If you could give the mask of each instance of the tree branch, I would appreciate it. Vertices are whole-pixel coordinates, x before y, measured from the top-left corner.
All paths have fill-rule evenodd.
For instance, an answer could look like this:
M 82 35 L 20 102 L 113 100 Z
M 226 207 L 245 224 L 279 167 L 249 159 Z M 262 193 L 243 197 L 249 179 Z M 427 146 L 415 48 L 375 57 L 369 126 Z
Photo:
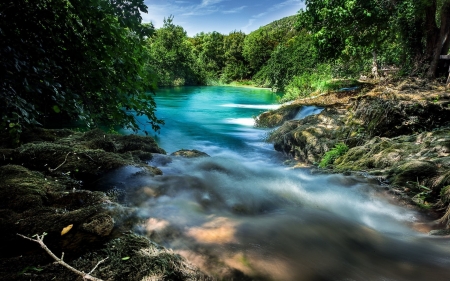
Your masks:
M 48 168 L 49 171 L 52 172 L 56 171 L 58 169 L 66 163 L 67 159 L 67 157 L 73 152 L 71 152 L 67 153 L 67 154 L 63 163 L 62 163 L 57 167 L 54 169 Z M 35 241 L 34 239 L 33 241 Z
M 90 275 L 99 265 L 105 261 L 108 257 L 98 262 L 95 266 L 89 273 L 85 273 L 74 268 L 65 262 L 63 261 L 64 253 L 62 253 L 62 257 L 60 258 L 59 258 L 54 254 L 51 251 L 44 243 L 43 241 L 45 234 L 45 232 L 42 236 L 36 235 L 37 239 L 33 239 L 23 235 L 19 234 L 16 234 L 19 236 L 25 239 L 38 243 L 56 262 L 65 267 L 76 274 L 81 276 L 84 280 L 99 281 L 104 281 L 101 279 L 99 279 Z

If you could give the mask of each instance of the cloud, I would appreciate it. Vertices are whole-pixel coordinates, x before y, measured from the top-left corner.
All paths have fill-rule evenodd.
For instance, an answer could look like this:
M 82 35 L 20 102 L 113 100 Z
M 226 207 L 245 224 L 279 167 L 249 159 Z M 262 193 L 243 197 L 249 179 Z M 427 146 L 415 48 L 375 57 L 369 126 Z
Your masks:
M 229 10 L 224 11 L 221 13 L 226 14 L 238 13 L 240 12 L 248 6 L 240 6 L 242 7 L 239 7 Z
M 187 10 L 187 12 L 181 14 L 184 16 L 192 16 L 207 15 L 212 14 L 219 11 L 220 10 L 218 4 L 227 0 L 202 0 L 202 2 L 198 5 L 193 5 L 185 7 Z
M 206 7 L 217 4 L 224 1 L 225 0 L 202 0 L 202 3 L 198 6 L 201 7 Z
M 270 11 L 274 11 L 282 8 L 286 6 L 292 5 L 296 5 L 304 1 L 300 0 L 288 0 L 277 4 L 276 4 L 269 8 Z
M 287 6 L 292 6 L 300 4 L 304 0 L 286 0 L 286 1 L 279 3 L 276 4 L 267 8 L 265 12 L 260 13 L 256 15 L 253 15 L 252 18 L 260 18 L 268 14 L 269 13 L 279 10 Z
M 247 32 L 248 30 L 253 24 L 256 20 L 257 19 L 250 19 L 249 18 L 248 23 L 246 26 L 242 27 L 242 29 L 245 33 L 246 30 Z
M 268 14 L 268 12 L 265 12 L 252 16 L 252 18 L 259 18 L 264 16 Z

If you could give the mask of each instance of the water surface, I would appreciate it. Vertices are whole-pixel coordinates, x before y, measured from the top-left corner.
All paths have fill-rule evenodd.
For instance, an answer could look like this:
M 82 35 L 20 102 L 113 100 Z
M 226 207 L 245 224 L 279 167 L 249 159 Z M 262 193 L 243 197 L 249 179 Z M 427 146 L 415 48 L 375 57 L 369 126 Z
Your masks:
M 390 203 L 380 191 L 384 189 L 368 179 L 337 175 L 312 175 L 306 170 L 294 170 L 281 164 L 285 158 L 274 151 L 271 145 L 262 141 L 269 131 L 253 128 L 253 117 L 265 110 L 277 107 L 276 98 L 270 91 L 255 89 L 219 87 L 191 87 L 160 90 L 157 95 L 158 116 L 167 122 L 156 139 L 169 153 L 182 148 L 203 150 L 212 156 L 207 158 L 190 159 L 156 156 L 150 164 L 160 168 L 165 175 L 149 177 L 139 173 L 137 168 L 126 168 L 116 172 L 108 179 L 108 184 L 118 186 L 127 192 L 125 202 L 136 207 L 141 222 L 136 227 L 136 231 L 174 250 L 219 279 L 232 280 L 450 280 L 450 247 L 448 238 L 434 238 L 416 231 L 417 225 L 428 223 L 417 212 Z M 319 113 L 320 109 L 312 108 L 301 112 Z

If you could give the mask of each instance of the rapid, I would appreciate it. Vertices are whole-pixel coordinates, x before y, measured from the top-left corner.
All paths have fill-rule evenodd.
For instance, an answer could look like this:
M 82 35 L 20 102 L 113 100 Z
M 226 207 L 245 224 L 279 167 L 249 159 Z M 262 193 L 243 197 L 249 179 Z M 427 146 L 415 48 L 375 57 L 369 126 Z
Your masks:
M 162 170 L 163 175 L 152 177 L 140 172 L 138 168 L 126 167 L 112 173 L 102 182 L 104 186 L 113 187 L 123 192 L 123 202 L 135 209 L 139 219 L 134 230 L 162 245 L 172 249 L 206 272 L 221 280 L 450 280 L 450 244 L 448 238 L 431 237 L 424 230 L 432 223 L 418 212 L 401 206 L 375 181 L 369 178 L 337 175 L 313 175 L 306 169 L 294 169 L 282 163 L 287 159 L 263 141 L 270 131 L 253 127 L 253 118 L 265 110 L 277 108 L 275 93 L 261 89 L 222 87 L 184 87 L 160 90 L 156 96 L 157 114 L 166 124 L 155 138 L 169 154 L 180 149 L 196 149 L 207 153 L 212 157 L 186 158 L 158 155 L 149 163 Z M 300 112 L 296 119 L 321 112 L 319 108 L 311 108 Z

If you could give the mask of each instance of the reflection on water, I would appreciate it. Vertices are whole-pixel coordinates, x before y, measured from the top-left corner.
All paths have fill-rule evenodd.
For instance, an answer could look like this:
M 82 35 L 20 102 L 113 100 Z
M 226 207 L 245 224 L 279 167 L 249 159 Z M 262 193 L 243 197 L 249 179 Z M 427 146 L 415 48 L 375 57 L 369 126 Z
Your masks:
M 141 223 L 136 226 L 136 231 L 176 251 L 220 280 L 346 280 L 406 280 L 450 280 L 450 247 L 448 238 L 432 238 L 412 230 L 426 225 L 417 213 L 391 204 L 375 191 L 380 188 L 364 179 L 334 175 L 310 175 L 307 171 L 285 169 L 281 164 L 283 157 L 273 151 L 272 146 L 261 141 L 268 131 L 252 128 L 252 118 L 268 108 L 275 108 L 276 97 L 268 91 L 223 87 L 192 87 L 161 90 L 157 95 L 158 115 L 167 122 L 157 140 L 169 153 L 183 148 L 203 150 L 214 157 L 209 158 L 187 159 L 156 155 L 150 164 L 160 168 L 165 175 L 152 177 L 139 172 L 139 168 L 124 168 L 111 174 L 102 184 L 106 188 L 116 187 L 125 190 L 125 203 L 136 207 Z M 321 108 L 306 107 L 296 118 L 319 113 Z

